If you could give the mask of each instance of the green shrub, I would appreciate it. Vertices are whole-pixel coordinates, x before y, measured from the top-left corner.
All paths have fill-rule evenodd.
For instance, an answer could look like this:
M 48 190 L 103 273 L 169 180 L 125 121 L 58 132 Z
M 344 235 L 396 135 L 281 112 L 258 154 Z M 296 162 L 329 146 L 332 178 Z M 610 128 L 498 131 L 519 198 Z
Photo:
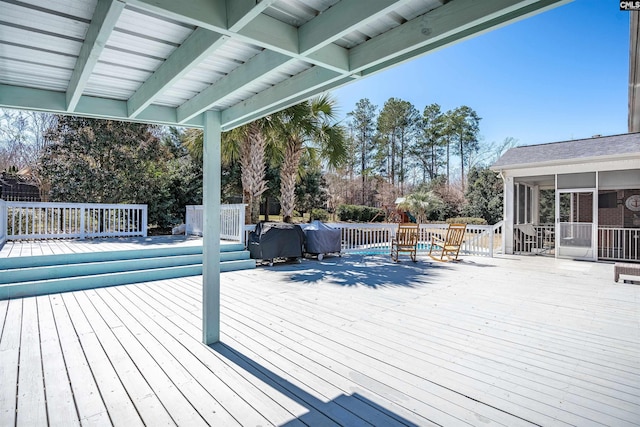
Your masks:
M 381 223 L 384 219 L 383 210 L 379 208 L 375 208 L 366 206 L 352 205 L 339 205 L 336 211 L 340 220 L 343 221 L 366 222 L 370 222 L 374 220 Z
M 351 205 L 339 205 L 336 209 L 336 213 L 340 221 L 346 221 L 346 218 L 349 217 L 349 211 L 348 213 L 349 207 Z
M 449 224 L 454 223 L 458 223 L 472 225 L 488 225 L 487 221 L 483 218 L 469 217 L 458 217 L 454 218 L 450 218 L 445 221 Z
M 318 208 L 314 208 L 311 210 L 310 217 L 310 221 L 317 220 L 325 222 L 329 220 L 330 216 L 328 212 L 326 210 Z

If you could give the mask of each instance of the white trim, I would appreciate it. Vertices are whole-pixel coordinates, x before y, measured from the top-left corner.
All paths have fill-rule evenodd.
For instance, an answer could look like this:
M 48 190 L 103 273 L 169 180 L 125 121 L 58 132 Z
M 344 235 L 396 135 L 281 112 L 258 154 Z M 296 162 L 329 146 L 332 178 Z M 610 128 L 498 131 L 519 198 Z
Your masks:
M 550 164 L 542 165 L 538 164 L 527 167 L 526 165 L 516 165 L 513 167 L 502 167 L 498 168 L 505 176 L 522 177 L 530 177 L 559 174 L 580 173 L 601 171 L 599 172 L 610 171 L 637 169 L 640 162 L 640 156 L 599 162 L 591 162 L 587 159 L 582 163 L 563 162 L 559 161 L 554 164 Z

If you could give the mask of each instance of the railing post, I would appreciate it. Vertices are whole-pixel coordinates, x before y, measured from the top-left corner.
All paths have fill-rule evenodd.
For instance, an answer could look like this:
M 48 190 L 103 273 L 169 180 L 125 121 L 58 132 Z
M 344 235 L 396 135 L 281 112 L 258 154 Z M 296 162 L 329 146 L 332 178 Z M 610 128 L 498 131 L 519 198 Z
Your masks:
M 238 222 L 238 224 L 239 242 L 243 244 L 245 243 L 245 233 L 244 229 L 245 221 L 245 209 L 246 205 L 245 204 L 241 204 L 239 209 Z
M 145 237 L 147 236 L 148 220 L 148 206 L 144 205 L 142 209 L 142 236 Z
M 8 226 L 7 207 L 6 202 L 0 198 L 0 247 L 2 247 L 6 240 L 8 232 Z
M 193 219 L 192 217 L 194 208 L 190 205 L 185 206 L 185 235 L 190 235 L 191 233 Z
M 80 237 L 81 239 L 85 239 L 86 233 L 86 220 L 85 215 L 86 217 L 85 206 L 81 205 L 79 210 L 80 216 Z
M 495 229 L 496 231 L 495 225 L 492 225 L 490 230 L 491 230 L 489 234 L 489 256 L 492 257 L 494 256 L 494 247 Z

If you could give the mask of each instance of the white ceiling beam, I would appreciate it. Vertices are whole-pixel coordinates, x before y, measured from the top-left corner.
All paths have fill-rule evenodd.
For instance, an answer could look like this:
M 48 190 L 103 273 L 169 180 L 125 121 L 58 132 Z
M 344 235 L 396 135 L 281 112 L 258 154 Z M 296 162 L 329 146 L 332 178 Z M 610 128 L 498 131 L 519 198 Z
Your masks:
M 270 114 L 300 103 L 315 96 L 340 87 L 349 83 L 354 80 L 353 76 L 345 76 L 335 78 L 323 84 L 314 86 L 314 87 L 297 94 L 293 97 L 289 97 L 286 101 L 273 103 L 267 111 L 263 111 L 246 115 L 240 120 L 231 121 L 223 124 L 223 130 L 227 131 L 235 127 L 246 124 Z
M 340 48 L 330 49 L 328 53 L 306 56 L 299 53 L 298 29 L 294 26 L 285 23 L 260 13 L 254 14 L 258 9 L 248 9 L 246 4 L 244 9 L 253 19 L 242 19 L 237 16 L 231 19 L 235 29 L 240 27 L 240 23 L 245 25 L 237 30 L 232 30 L 227 27 L 227 14 L 224 0 L 193 0 L 193 10 L 191 2 L 168 0 L 122 0 L 137 7 L 148 10 L 160 15 L 229 36 L 240 41 L 267 49 L 341 73 L 348 73 L 348 50 Z M 254 8 L 261 8 L 262 1 Z M 237 9 L 234 14 L 239 15 Z
M 126 101 L 87 96 L 81 96 L 76 108 L 72 113 L 66 110 L 66 94 L 63 92 L 6 85 L 0 84 L 0 108 L 7 108 L 51 112 L 55 114 L 70 114 L 88 117 L 169 125 L 193 127 L 202 127 L 202 115 L 197 116 L 184 123 L 178 123 L 176 108 L 154 105 L 149 107 L 134 119 L 128 117 Z
M 227 11 L 226 0 L 190 0 L 186 1 L 174 0 L 122 0 L 127 3 L 143 9 L 151 11 L 159 15 L 196 26 L 202 27 L 215 32 L 227 32 Z
M 432 44 L 437 45 L 439 41 L 446 39 L 457 41 L 455 35 L 460 34 L 466 35 L 468 30 L 475 28 L 480 30 L 484 23 L 491 23 L 491 27 L 502 25 L 509 21 L 508 14 L 516 12 L 520 9 L 526 10 L 529 5 L 532 12 L 540 12 L 541 5 L 547 4 L 555 6 L 567 2 L 566 0 L 548 0 L 544 1 L 530 0 L 521 1 L 505 0 L 479 1 L 471 0 L 454 0 L 421 16 L 407 22 L 357 46 L 350 50 L 350 62 L 352 71 L 362 71 L 388 61 L 403 55 Z M 472 32 L 477 35 L 477 30 Z
M 224 101 L 260 77 L 275 73 L 296 59 L 274 51 L 264 50 L 263 52 L 255 56 L 245 63 L 195 96 L 178 107 L 178 121 L 186 121 Z M 345 61 L 340 67 L 348 68 L 348 58 L 341 55 L 342 49 L 335 45 L 331 45 L 313 54 L 318 56 L 324 62 L 320 55 L 331 55 L 334 47 L 339 49 L 337 53 L 333 55 L 333 60 L 340 58 Z
M 130 117 L 135 117 L 152 103 L 162 93 L 213 53 L 229 38 L 205 29 L 198 28 L 178 47 L 129 99 L 128 104 L 128 113 Z
M 294 76 L 257 94 L 250 98 L 222 111 L 222 121 L 224 129 L 229 129 L 247 122 L 247 117 L 265 115 L 277 111 L 279 105 L 295 103 L 293 99 L 303 99 L 313 95 L 307 95 L 311 92 L 339 80 L 346 79 L 351 79 L 351 77 L 329 70 L 319 67 L 313 67 Z
M 247 25 L 265 10 L 277 1 L 275 0 L 264 0 L 260 1 L 256 0 L 227 0 L 226 6 L 227 10 L 227 28 L 231 31 L 236 32 Z
M 226 76 L 214 83 L 194 97 L 178 107 L 178 121 L 188 121 L 193 117 L 211 108 L 217 103 L 222 102 L 237 91 L 257 79 L 272 73 L 277 72 L 278 69 L 292 61 L 290 57 L 271 51 L 266 50 L 252 58 L 248 61 L 231 72 Z
M 252 7 L 256 0 L 247 0 L 237 1 L 231 0 L 227 10 L 230 21 L 232 15 L 236 17 L 242 14 L 237 10 L 231 13 L 229 6 L 250 11 L 251 19 L 245 22 L 248 28 L 245 32 L 253 37 L 263 37 L 268 39 L 273 50 L 266 50 L 252 59 L 249 63 L 243 65 L 202 92 L 178 108 L 178 116 L 180 120 L 187 120 L 221 102 L 258 78 L 267 74 L 276 72 L 294 59 L 289 50 L 293 49 L 298 36 L 295 27 L 276 24 L 276 32 L 270 30 L 268 25 L 273 25 L 273 18 L 258 18 L 258 7 Z M 308 62 L 320 64 L 334 64 L 333 71 L 345 73 L 349 68 L 348 51 L 328 41 L 318 41 L 317 45 L 309 48 L 306 54 L 310 56 L 304 59 Z M 268 7 L 271 2 L 264 0 L 258 4 L 263 6 L 260 12 Z M 356 21 L 349 21 L 349 29 L 356 25 Z M 283 46 L 288 46 L 288 50 L 281 54 Z M 388 0 L 383 1 L 387 3 L 393 3 Z M 340 12 L 347 12 L 343 8 Z M 361 15 L 358 20 L 364 19 Z M 353 8 L 356 2 L 352 2 Z
M 356 28 L 373 22 L 409 0 L 368 0 L 364 7 L 362 0 L 342 0 L 315 18 L 302 25 L 299 29 L 299 50 L 301 54 L 307 54 L 329 44 L 351 32 Z
M 74 111 L 85 87 L 115 25 L 125 5 L 122 1 L 116 0 L 98 0 L 95 11 L 88 29 L 71 77 L 66 94 L 66 110 L 70 112 Z
M 324 44 L 317 46 L 305 56 L 298 53 L 298 29 L 261 13 L 276 0 L 263 0 L 257 3 L 253 0 L 227 0 L 225 7 L 225 24 L 222 25 L 220 0 L 203 4 L 201 0 L 196 0 L 196 8 L 203 13 L 193 13 L 189 7 L 186 11 L 180 3 L 167 0 L 124 0 L 131 4 L 171 18 L 189 22 L 200 27 L 199 32 L 205 29 L 265 48 L 266 50 L 215 83 L 178 108 L 179 121 L 184 122 L 215 106 L 260 77 L 275 72 L 293 60 L 301 60 L 345 75 L 349 73 L 349 56 L 347 50 L 333 44 Z M 180 79 L 179 68 L 170 63 L 196 63 L 189 60 L 185 61 L 181 59 L 182 52 L 179 48 L 154 74 L 129 100 L 129 111 L 132 118 L 138 115 L 165 89 L 171 86 L 175 80 Z M 197 62 L 197 50 L 185 49 L 185 56 L 191 54 Z
M 348 51 L 340 47 L 332 50 L 333 55 L 325 55 L 322 62 L 317 57 L 304 55 L 299 52 L 299 33 L 297 28 L 277 20 L 267 15 L 259 15 L 252 21 L 237 33 L 240 36 L 244 37 L 246 42 L 257 44 L 263 47 L 325 68 L 340 73 L 348 73 L 349 69 L 343 65 L 348 63 Z
M 230 36 L 218 33 L 199 27 L 154 73 L 138 90 L 129 100 L 129 115 L 134 118 L 167 89 L 201 62 L 216 51 Z M 267 8 L 277 0 L 264 0 L 256 4 L 256 0 L 228 0 L 226 4 L 226 13 L 229 31 L 237 31 L 248 24 Z M 218 98 L 211 98 L 210 95 L 220 95 L 219 87 L 223 86 L 223 97 L 230 95 L 229 85 L 214 85 L 188 102 L 184 109 L 185 115 L 181 121 L 187 121 L 198 114 L 209 109 L 213 102 L 220 101 Z M 253 79 L 257 78 L 272 70 L 264 67 L 259 73 L 253 73 Z M 207 108 L 196 108 L 208 95 L 212 102 L 206 102 Z M 283 55 L 276 54 L 266 56 L 271 57 L 277 56 L 280 60 Z M 267 64 L 273 67 L 282 66 L 282 60 L 280 64 Z M 245 81 L 243 85 L 251 83 L 251 81 Z M 221 83 L 228 82 L 225 77 Z

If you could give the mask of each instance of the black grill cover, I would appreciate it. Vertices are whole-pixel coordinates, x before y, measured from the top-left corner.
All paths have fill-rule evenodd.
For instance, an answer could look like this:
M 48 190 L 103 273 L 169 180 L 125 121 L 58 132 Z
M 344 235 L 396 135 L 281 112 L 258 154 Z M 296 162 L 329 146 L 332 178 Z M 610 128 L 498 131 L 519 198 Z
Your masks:
M 248 248 L 252 259 L 272 260 L 275 258 L 285 258 L 302 257 L 304 241 L 305 236 L 299 225 L 286 223 L 262 222 L 256 225 L 256 231 L 249 233 Z
M 316 220 L 306 226 L 304 230 L 306 237 L 306 241 L 305 245 L 307 254 L 320 254 L 340 252 L 341 250 L 341 230 L 330 227 L 323 223 Z

